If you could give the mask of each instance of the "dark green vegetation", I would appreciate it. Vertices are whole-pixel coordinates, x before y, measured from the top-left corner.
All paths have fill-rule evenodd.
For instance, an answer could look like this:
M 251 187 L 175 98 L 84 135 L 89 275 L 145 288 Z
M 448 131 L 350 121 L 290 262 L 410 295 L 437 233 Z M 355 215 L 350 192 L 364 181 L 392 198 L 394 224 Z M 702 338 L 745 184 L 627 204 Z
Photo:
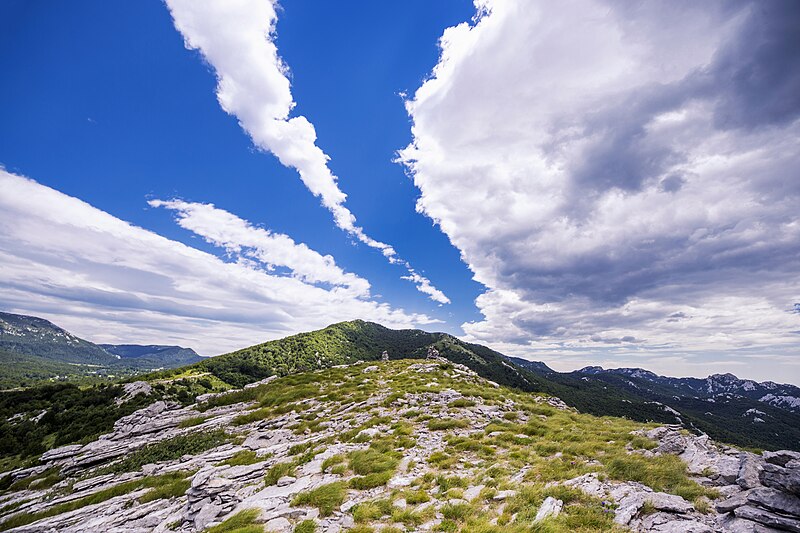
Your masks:
M 82 389 L 73 384 L 53 384 L 17 391 L 0 393 L 0 458 L 6 459 L 17 455 L 23 458 L 37 455 L 50 448 L 77 442 L 87 442 L 112 429 L 115 421 L 150 403 L 151 399 L 140 396 L 118 406 L 114 400 L 122 393 L 122 386 L 104 384 Z
M 99 365 L 103 366 L 114 364 L 117 359 L 97 345 L 79 338 L 46 320 L 35 317 L 0 312 L 0 348 L 9 352 L 26 355 L 32 355 L 60 362 Z
M 155 383 L 149 396 L 138 395 L 132 398 L 125 398 L 123 386 L 115 384 L 99 384 L 82 387 L 72 383 L 56 383 L 0 393 L 0 470 L 8 470 L 4 466 L 22 464 L 49 449 L 68 444 L 87 443 L 102 434 L 110 432 L 118 419 L 146 406 L 159 399 L 191 403 L 196 395 L 213 390 L 220 390 L 219 383 L 202 378 L 182 378 L 166 383 Z M 203 421 L 187 419 L 187 426 Z
M 44 381 L 66 381 L 87 384 L 111 381 L 160 368 L 171 368 L 196 362 L 201 359 L 193 350 L 176 346 L 98 345 L 82 339 L 46 320 L 35 317 L 0 312 L 0 390 L 31 386 Z
M 768 449 L 798 449 L 800 441 L 800 413 L 786 410 L 757 400 L 768 393 L 800 397 L 800 389 L 791 385 L 770 384 L 770 389 L 752 381 L 745 382 L 730 375 L 713 375 L 705 379 L 664 377 L 639 369 L 623 369 L 599 371 L 591 367 L 578 372 L 550 375 L 550 379 L 564 383 L 587 380 L 596 386 L 606 387 L 611 391 L 622 391 L 645 401 L 658 402 L 678 411 L 684 424 L 709 434 L 714 439 L 749 447 Z M 763 422 L 754 422 L 754 417 L 760 418 Z
M 108 381 L 112 379 L 94 365 L 61 362 L 33 355 L 15 353 L 0 349 L 0 390 L 5 390 L 29 386 L 48 381 L 56 377 L 60 380 L 76 383 L 86 383 Z

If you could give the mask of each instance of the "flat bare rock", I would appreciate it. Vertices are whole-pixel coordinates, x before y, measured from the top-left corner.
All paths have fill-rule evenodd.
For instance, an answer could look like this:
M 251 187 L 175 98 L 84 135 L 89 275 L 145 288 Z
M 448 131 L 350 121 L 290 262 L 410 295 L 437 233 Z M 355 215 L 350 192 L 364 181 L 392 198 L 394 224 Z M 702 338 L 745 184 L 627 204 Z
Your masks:
M 797 533 L 800 533 L 800 519 L 787 517 L 750 505 L 746 505 L 738 508 L 734 511 L 736 517 L 754 521 L 767 526 Z
M 749 492 L 747 496 L 747 501 L 751 504 L 776 512 L 800 518 L 800 499 L 796 496 L 782 492 L 776 489 L 767 487 L 759 487 Z

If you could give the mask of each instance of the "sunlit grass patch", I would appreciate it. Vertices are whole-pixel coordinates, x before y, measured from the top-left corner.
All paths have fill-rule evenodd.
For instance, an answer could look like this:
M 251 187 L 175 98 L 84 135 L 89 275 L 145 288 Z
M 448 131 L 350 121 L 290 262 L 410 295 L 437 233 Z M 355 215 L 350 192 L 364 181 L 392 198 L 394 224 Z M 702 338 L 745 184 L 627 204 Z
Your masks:
M 260 513 L 258 509 L 247 509 L 236 514 L 217 525 L 208 529 L 205 533 L 263 533 L 263 526 L 256 523 L 259 517 Z
M 334 482 L 317 488 L 310 491 L 302 492 L 296 496 L 292 502 L 294 506 L 308 505 L 319 509 L 321 516 L 330 516 L 344 501 L 346 494 L 347 483 L 343 482 Z
M 248 450 L 241 450 L 228 459 L 220 462 L 217 466 L 241 466 L 254 464 L 264 460 L 257 456 L 256 452 Z
M 294 528 L 293 533 L 315 533 L 317 530 L 317 526 L 314 520 L 304 520 L 298 523 Z
M 447 430 L 459 428 L 465 428 L 469 427 L 469 422 L 463 419 L 431 419 L 428 423 L 428 428 L 433 431 Z
M 196 416 L 184 419 L 179 423 L 178 428 L 187 428 L 196 426 L 201 424 L 211 418 L 209 416 Z
M 635 454 L 620 453 L 605 461 L 606 470 L 610 478 L 622 481 L 637 481 L 646 485 L 657 491 L 662 491 L 678 495 L 690 501 L 707 494 L 714 496 L 716 491 L 705 488 L 688 478 L 686 465 L 679 457 L 672 455 L 664 455 L 648 458 Z
M 289 476 L 293 475 L 297 465 L 292 462 L 280 462 L 269 468 L 264 478 L 266 486 L 272 486 L 276 485 L 279 479 L 285 476 Z
M 389 516 L 392 514 L 393 508 L 390 500 L 385 499 L 362 502 L 355 507 L 352 512 L 354 520 L 358 523 L 364 523 L 378 520 L 385 516 Z

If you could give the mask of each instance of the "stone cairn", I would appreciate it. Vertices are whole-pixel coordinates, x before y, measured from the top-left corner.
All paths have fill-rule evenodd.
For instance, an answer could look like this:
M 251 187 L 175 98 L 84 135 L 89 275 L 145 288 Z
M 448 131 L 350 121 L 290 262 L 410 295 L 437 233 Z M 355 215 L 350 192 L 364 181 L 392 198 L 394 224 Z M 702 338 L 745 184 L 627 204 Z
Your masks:
M 428 347 L 427 352 L 426 359 L 438 359 L 440 355 L 438 350 L 432 346 Z
M 388 351 L 383 351 L 381 355 L 381 361 L 385 362 L 389 361 L 389 356 Z

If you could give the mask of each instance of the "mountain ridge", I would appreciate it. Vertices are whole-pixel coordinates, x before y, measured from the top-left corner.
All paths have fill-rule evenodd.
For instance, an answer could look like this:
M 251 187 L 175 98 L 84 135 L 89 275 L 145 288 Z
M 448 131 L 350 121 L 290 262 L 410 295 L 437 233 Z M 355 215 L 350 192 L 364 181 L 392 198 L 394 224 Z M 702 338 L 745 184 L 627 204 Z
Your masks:
M 714 403 L 687 397 L 676 403 L 674 395 L 661 391 L 648 391 L 639 386 L 630 384 L 631 378 L 611 373 L 588 375 L 576 373 L 559 373 L 537 362 L 523 366 L 515 360 L 485 346 L 464 342 L 447 333 L 432 333 L 414 329 L 394 330 L 361 319 L 333 324 L 325 328 L 255 345 L 202 361 L 190 367 L 238 387 L 275 375 L 280 376 L 358 361 L 379 360 L 385 350 L 390 359 L 407 358 L 424 358 L 431 347 L 451 362 L 465 365 L 487 379 L 528 392 L 546 393 L 560 398 L 580 411 L 600 416 L 622 416 L 637 420 L 681 425 L 691 430 L 704 432 L 721 441 L 747 446 L 771 449 L 797 447 L 800 440 L 800 414 L 750 398 L 733 395 L 718 398 Z M 162 373 L 162 379 L 185 371 L 179 369 Z
M 748 397 L 729 390 L 710 398 L 702 398 L 674 389 L 669 380 L 691 379 L 690 383 L 701 382 L 700 378 L 666 378 L 662 383 L 655 374 L 639 369 L 623 369 L 618 372 L 589 367 L 586 372 L 558 373 L 541 363 L 506 356 L 485 346 L 464 342 L 449 334 L 412 329 L 394 330 L 369 321 L 355 320 L 333 324 L 325 328 L 258 344 L 215 357 L 201 359 L 191 364 L 155 370 L 145 364 L 136 365 L 136 355 L 143 356 L 150 347 L 135 345 L 117 345 L 119 363 L 108 368 L 120 375 L 122 367 L 127 369 L 127 381 L 141 380 L 164 384 L 170 391 L 168 396 L 183 402 L 190 401 L 195 395 L 222 388 L 242 387 L 275 375 L 282 376 L 355 362 L 380 360 L 385 352 L 389 359 L 425 358 L 430 350 L 455 363 L 465 365 L 486 379 L 530 393 L 544 393 L 559 397 L 580 411 L 598 416 L 620 416 L 637 420 L 680 425 L 692 431 L 706 433 L 720 441 L 765 449 L 796 448 L 800 439 L 800 415 L 791 409 L 795 395 L 752 396 L 759 391 L 755 387 Z M 725 378 L 730 390 L 732 378 Z M 772 392 L 787 392 L 781 388 Z

